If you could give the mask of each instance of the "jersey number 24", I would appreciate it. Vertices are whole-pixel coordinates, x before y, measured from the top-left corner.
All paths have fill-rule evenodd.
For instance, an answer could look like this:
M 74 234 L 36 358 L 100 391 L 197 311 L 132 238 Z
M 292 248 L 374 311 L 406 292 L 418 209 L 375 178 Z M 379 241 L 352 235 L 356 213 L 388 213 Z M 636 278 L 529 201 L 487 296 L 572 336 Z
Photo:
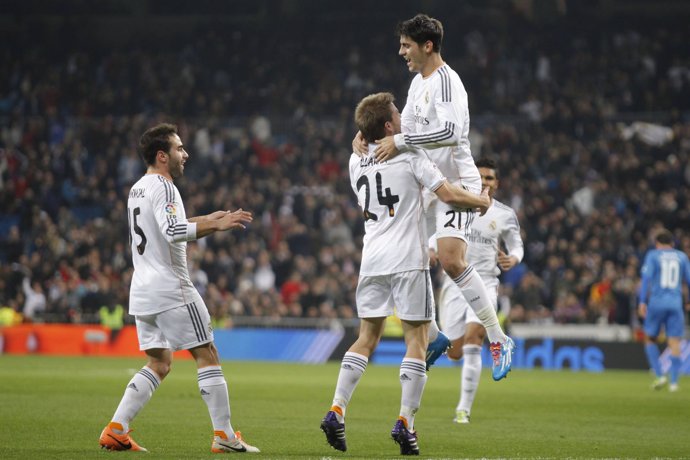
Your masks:
M 375 177 L 378 201 L 380 205 L 388 207 L 388 212 L 390 217 L 394 217 L 395 214 L 394 205 L 400 201 L 399 196 L 397 195 L 392 195 L 390 187 L 385 188 L 385 196 L 383 192 L 382 177 L 381 172 L 377 172 Z M 378 217 L 369 210 L 370 202 L 370 186 L 369 179 L 365 174 L 358 179 L 356 184 L 358 192 L 364 185 L 365 189 L 365 200 L 363 213 L 365 221 L 370 220 L 378 221 Z

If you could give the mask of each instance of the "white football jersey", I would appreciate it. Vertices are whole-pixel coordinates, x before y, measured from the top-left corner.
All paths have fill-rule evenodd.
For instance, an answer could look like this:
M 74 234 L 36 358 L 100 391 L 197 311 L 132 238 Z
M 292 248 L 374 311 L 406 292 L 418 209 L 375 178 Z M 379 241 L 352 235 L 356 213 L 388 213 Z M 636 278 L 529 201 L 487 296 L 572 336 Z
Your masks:
M 373 152 L 376 145 L 370 144 L 368 155 L 362 157 L 352 154 L 349 169 L 352 188 L 357 197 L 365 219 L 365 235 L 363 239 L 364 244 L 360 272 L 360 276 L 372 276 L 393 274 L 405 271 L 427 269 L 429 265 L 428 248 L 425 219 L 423 218 L 422 195 L 423 186 L 433 191 L 439 188 L 445 180 L 444 176 L 423 151 L 402 153 L 391 160 L 381 163 L 375 161 Z
M 128 218 L 134 271 L 130 291 L 129 313 L 133 315 L 147 315 L 157 313 L 192 302 L 198 298 L 198 293 L 191 280 L 187 267 L 186 242 L 196 239 L 196 224 L 188 222 L 180 194 L 173 182 L 157 174 L 147 174 L 132 186 L 128 200 Z
M 497 264 L 498 251 L 501 243 L 505 244 L 506 254 L 517 257 L 519 263 L 522 259 L 524 254 L 523 242 L 520 233 L 520 226 L 516 215 L 512 208 L 494 199 L 492 203 L 484 216 L 477 214 L 474 219 L 468 241 L 467 260 L 469 264 L 473 265 L 482 278 L 498 277 L 500 270 Z
M 424 148 L 432 160 L 451 183 L 459 183 L 478 193 L 481 189 L 481 179 L 471 154 L 469 137 L 470 119 L 467 93 L 457 73 L 445 63 L 425 79 L 419 72 L 411 82 L 406 103 L 401 114 L 402 133 L 395 136 L 396 145 L 402 152 L 412 146 Z

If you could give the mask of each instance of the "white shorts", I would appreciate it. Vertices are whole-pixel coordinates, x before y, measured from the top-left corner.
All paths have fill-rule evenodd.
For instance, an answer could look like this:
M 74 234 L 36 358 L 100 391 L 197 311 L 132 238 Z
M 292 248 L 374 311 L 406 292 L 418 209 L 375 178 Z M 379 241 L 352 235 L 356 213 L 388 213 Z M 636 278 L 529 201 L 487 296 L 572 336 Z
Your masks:
M 137 332 L 140 350 L 159 348 L 171 349 L 174 351 L 190 349 L 213 341 L 214 339 L 209 312 L 203 300 L 200 296 L 196 301 L 155 314 L 149 315 L 135 315 Z
M 356 298 L 358 317 L 363 318 L 386 317 L 394 314 L 402 320 L 411 321 L 429 321 L 435 316 L 435 306 L 429 270 L 414 270 L 389 275 L 369 276 L 360 276 L 356 292 Z
M 437 198 L 435 194 L 425 189 L 424 194 L 424 205 L 428 235 L 436 235 L 437 239 L 447 237 L 459 238 L 468 243 L 471 232 L 471 228 L 476 212 L 470 208 L 458 208 L 445 203 Z
M 439 295 L 439 300 L 438 304 L 439 312 L 439 320 L 441 329 L 448 337 L 452 341 L 460 338 L 465 335 L 467 324 L 472 323 L 482 324 L 478 317 L 465 298 L 460 289 L 447 275 L 444 275 L 444 280 Z M 482 278 L 487 290 L 488 295 L 495 310 L 497 310 L 497 302 L 499 282 L 497 278 Z

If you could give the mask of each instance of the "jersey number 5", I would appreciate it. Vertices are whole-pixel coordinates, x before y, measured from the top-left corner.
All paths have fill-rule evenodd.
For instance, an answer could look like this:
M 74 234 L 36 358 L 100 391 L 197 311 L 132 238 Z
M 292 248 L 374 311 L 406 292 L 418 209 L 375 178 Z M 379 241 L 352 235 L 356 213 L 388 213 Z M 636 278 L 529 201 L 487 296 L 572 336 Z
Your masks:
M 147 242 L 147 239 L 141 227 L 137 223 L 137 217 L 141 212 L 139 207 L 135 207 L 132 212 L 132 219 L 129 218 L 129 207 L 128 210 L 128 221 L 132 230 L 136 234 L 141 238 L 141 242 L 137 246 L 137 252 L 141 255 L 145 254 L 144 253 Z M 130 231 L 130 244 L 133 237 Z
M 394 217 L 395 214 L 394 205 L 400 201 L 398 194 L 393 196 L 389 187 L 385 189 L 385 196 L 383 193 L 382 177 L 381 173 L 377 172 L 375 177 L 376 183 L 378 201 L 380 205 L 388 207 L 388 212 L 390 217 Z M 372 220 L 377 221 L 378 217 L 369 211 L 370 199 L 370 184 L 367 176 L 363 174 L 356 183 L 358 192 L 363 185 L 365 188 L 365 204 L 363 213 L 365 221 Z

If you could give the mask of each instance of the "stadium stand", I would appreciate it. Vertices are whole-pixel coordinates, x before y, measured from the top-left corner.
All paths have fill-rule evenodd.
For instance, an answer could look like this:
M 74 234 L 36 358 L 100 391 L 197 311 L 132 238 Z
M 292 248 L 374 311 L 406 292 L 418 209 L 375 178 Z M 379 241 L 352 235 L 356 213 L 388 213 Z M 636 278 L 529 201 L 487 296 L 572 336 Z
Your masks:
M 46 307 L 29 314 L 25 321 L 96 322 L 102 305 L 126 305 L 131 267 L 128 252 L 125 194 L 144 169 L 135 149 L 138 134 L 157 120 L 178 123 L 191 156 L 180 184 L 189 215 L 239 207 L 254 211 L 255 219 L 248 231 L 218 234 L 188 246 L 191 272 L 218 326 L 229 326 L 251 316 L 278 322 L 281 318 L 352 319 L 362 231 L 361 217 L 347 179 L 354 104 L 367 93 L 390 89 L 402 104 L 410 77 L 396 52 L 395 22 L 417 12 L 415 2 L 403 1 L 393 11 L 373 2 L 358 2 L 359 15 L 333 1 L 330 8 L 300 10 L 295 2 L 246 2 L 212 15 L 206 2 L 166 1 L 167 16 L 156 15 L 160 1 L 102 2 L 87 14 L 80 1 L 57 13 L 52 2 L 11 2 L 0 10 L 0 39 L 7 44 L 0 52 L 0 305 L 22 313 L 28 298 L 42 290 Z M 538 8 L 529 2 L 467 2 L 451 7 L 440 2 L 424 2 L 447 25 L 443 56 L 459 73 L 469 93 L 474 154 L 496 158 L 503 173 L 500 199 L 517 210 L 526 244 L 524 266 L 506 281 L 503 295 L 512 301 L 513 322 L 636 324 L 634 312 L 640 261 L 655 230 L 663 226 L 673 231 L 679 248 L 690 254 L 690 30 L 674 13 L 688 10 L 681 2 L 663 2 L 665 15 L 641 2 L 601 2 L 540 2 L 554 8 Z M 38 288 L 23 289 L 24 277 Z

